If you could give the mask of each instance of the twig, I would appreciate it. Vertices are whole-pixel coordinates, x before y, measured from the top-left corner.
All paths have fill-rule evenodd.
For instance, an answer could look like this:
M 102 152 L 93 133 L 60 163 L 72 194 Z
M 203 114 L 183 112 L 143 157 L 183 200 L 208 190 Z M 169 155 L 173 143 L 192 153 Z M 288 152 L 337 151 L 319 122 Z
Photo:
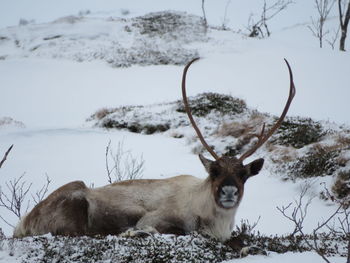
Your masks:
M 35 204 L 37 204 L 42 201 L 45 197 L 48 191 L 48 188 L 51 182 L 51 180 L 47 174 L 45 174 L 46 176 L 46 182 L 42 187 L 42 188 L 35 193 L 35 197 L 32 193 L 32 198 Z
M 110 140 L 106 148 L 105 155 L 105 162 L 107 174 L 107 179 L 110 184 L 116 182 L 124 180 L 131 180 L 141 178 L 144 167 L 144 163 L 143 156 L 137 158 L 132 155 L 130 151 L 124 151 L 123 141 L 118 143 L 118 147 L 116 153 L 114 153 L 111 147 L 111 142 Z M 112 172 L 114 175 L 114 180 L 113 182 L 112 176 Z M 109 163 L 112 162 L 112 165 Z
M 27 187 L 26 184 L 28 182 L 24 181 L 22 182 L 23 176 L 24 178 L 25 173 L 19 177 L 12 180 L 10 180 L 9 184 L 8 182 L 4 183 L 9 191 L 9 195 L 5 194 L 0 187 L 0 207 L 3 207 L 10 211 L 14 214 L 19 218 L 21 217 L 23 208 L 23 203 L 32 185 L 32 183 L 30 183 Z M 27 208 L 26 208 L 25 212 L 28 210 L 30 201 L 28 200 Z
M 108 183 L 110 183 L 111 185 L 112 181 L 111 176 L 111 172 L 112 172 L 109 167 L 108 156 L 110 149 L 111 141 L 110 139 L 106 148 L 105 155 L 105 162 L 107 174 L 108 179 Z
M 1 168 L 3 164 L 6 160 L 9 153 L 13 147 L 13 143 L 6 152 L 3 158 L 0 163 L 0 168 Z

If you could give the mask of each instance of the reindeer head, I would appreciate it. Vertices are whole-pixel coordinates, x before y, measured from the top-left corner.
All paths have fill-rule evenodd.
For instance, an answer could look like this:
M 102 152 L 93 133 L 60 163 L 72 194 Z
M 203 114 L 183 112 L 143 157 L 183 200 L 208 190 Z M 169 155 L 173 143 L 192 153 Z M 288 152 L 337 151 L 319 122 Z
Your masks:
M 262 167 L 265 160 L 261 158 L 253 161 L 246 165 L 244 165 L 237 158 L 233 157 L 224 156 L 214 162 L 208 159 L 199 154 L 200 159 L 209 175 L 208 179 L 211 183 L 212 192 L 213 192 L 216 203 L 219 207 L 229 209 L 237 206 L 242 198 L 244 190 L 244 184 L 248 178 L 257 174 L 258 174 Z
M 242 163 L 246 158 L 250 156 L 260 147 L 266 142 L 279 127 L 283 121 L 288 111 L 290 105 L 295 95 L 295 89 L 292 72 L 289 64 L 287 60 L 285 60 L 289 71 L 290 81 L 290 85 L 289 96 L 283 111 L 280 117 L 273 127 L 269 131 L 265 133 L 265 126 L 263 123 L 261 133 L 255 136 L 259 139 L 254 146 L 243 154 L 240 158 L 224 156 L 219 157 L 214 151 L 206 142 L 194 120 L 188 103 L 186 92 L 186 77 L 188 69 L 192 63 L 199 59 L 198 57 L 187 64 L 184 69 L 182 81 L 182 93 L 185 109 L 192 125 L 196 132 L 201 142 L 210 154 L 214 157 L 215 162 L 205 158 L 201 155 L 199 155 L 200 159 L 209 175 L 208 179 L 211 183 L 212 191 L 214 195 L 216 203 L 219 207 L 227 209 L 237 207 L 243 195 L 244 189 L 244 184 L 249 177 L 256 175 L 260 172 L 264 162 L 264 158 L 257 159 L 245 165 Z

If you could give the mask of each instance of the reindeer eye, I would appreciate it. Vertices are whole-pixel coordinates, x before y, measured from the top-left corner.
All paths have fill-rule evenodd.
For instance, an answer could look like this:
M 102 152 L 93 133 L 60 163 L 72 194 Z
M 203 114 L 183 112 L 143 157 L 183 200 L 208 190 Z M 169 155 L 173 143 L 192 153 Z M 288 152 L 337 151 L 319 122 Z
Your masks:
M 244 178 L 247 174 L 247 171 L 245 170 L 241 170 L 238 174 L 238 175 L 240 178 Z

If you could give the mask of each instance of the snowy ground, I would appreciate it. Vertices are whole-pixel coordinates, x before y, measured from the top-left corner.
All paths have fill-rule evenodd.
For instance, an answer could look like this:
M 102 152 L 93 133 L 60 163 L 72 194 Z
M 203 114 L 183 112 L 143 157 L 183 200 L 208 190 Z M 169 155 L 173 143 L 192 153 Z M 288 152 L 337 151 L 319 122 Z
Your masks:
M 120 140 L 136 156 L 143 155 L 145 162 L 144 178 L 163 178 L 181 174 L 190 174 L 200 177 L 206 176 L 198 157 L 192 154 L 187 142 L 160 134 L 152 135 L 133 134 L 123 131 L 109 131 L 92 127 L 86 120 L 92 113 L 101 108 L 125 105 L 143 105 L 180 99 L 180 86 L 182 66 L 134 66 L 126 68 L 114 68 L 104 61 L 77 62 L 67 57 L 56 59 L 50 55 L 31 56 L 24 50 L 0 43 L 0 56 L 8 55 L 0 63 L 0 118 L 7 116 L 25 124 L 0 126 L 0 157 L 11 144 L 15 145 L 1 171 L 0 184 L 26 173 L 25 177 L 28 182 L 33 182 L 32 192 L 42 187 L 46 173 L 52 180 L 50 191 L 72 180 L 81 180 L 99 187 L 107 183 L 105 167 L 105 147 L 110 139 L 115 146 Z M 326 49 L 317 49 L 317 42 L 305 26 L 313 10 L 311 4 L 300 0 L 282 15 L 271 23 L 272 37 L 266 40 L 249 39 L 233 33 L 213 30 L 209 33 L 210 41 L 203 43 L 199 42 L 191 43 L 186 47 L 196 49 L 203 59 L 191 67 L 188 78 L 188 95 L 209 91 L 229 94 L 246 100 L 248 105 L 261 111 L 278 115 L 282 109 L 287 93 L 289 81 L 283 58 L 287 58 L 293 68 L 297 93 L 289 114 L 350 124 L 350 118 L 345 107 L 350 94 L 348 79 L 350 64 L 350 54 Z M 129 18 L 149 12 L 172 9 L 201 15 L 200 1 L 155 1 L 151 4 L 142 4 L 138 1 L 77 1 L 62 1 L 53 9 L 50 1 L 34 0 L 30 2 L 15 1 L 0 4 L 0 34 L 14 34 L 27 40 L 32 36 L 25 27 L 5 27 L 17 25 L 20 18 L 46 24 L 28 26 L 39 27 L 53 35 L 71 30 L 70 26 L 66 28 L 50 26 L 50 22 L 63 16 L 76 15 L 82 10 L 91 10 L 83 24 L 78 23 L 73 33 L 77 36 L 83 36 L 90 30 L 86 25 L 94 24 L 94 34 L 104 30 L 109 17 L 122 15 L 124 9 L 130 11 L 124 18 Z M 243 218 L 253 222 L 261 215 L 257 230 L 267 234 L 286 234 L 294 229 L 277 211 L 276 206 L 286 205 L 298 196 L 302 182 L 293 183 L 283 182 L 265 170 L 247 183 L 245 195 L 237 216 L 237 223 Z M 244 262 L 316 262 L 321 261 L 317 254 L 310 252 L 299 254 L 288 253 L 283 255 L 272 254 L 268 257 L 251 256 L 237 261 Z M 236 30 L 244 28 L 249 13 L 259 10 L 251 1 L 247 1 L 237 8 L 238 3 L 232 2 L 229 9 L 229 25 Z M 315 199 L 304 227 L 309 231 L 335 209 L 329 206 L 322 201 Z M 208 0 L 208 22 L 217 25 L 221 23 L 226 1 L 217 4 Z M 14 225 L 18 219 L 1 207 L 0 213 Z M 7 236 L 12 234 L 12 228 L 1 222 L 1 227 Z M 0 255 L 0 261 L 10 262 L 8 256 Z M 343 258 L 334 258 L 331 262 L 344 262 Z M 89 48 L 94 48 L 96 43 L 92 38 Z M 331 178 L 322 178 L 328 182 Z

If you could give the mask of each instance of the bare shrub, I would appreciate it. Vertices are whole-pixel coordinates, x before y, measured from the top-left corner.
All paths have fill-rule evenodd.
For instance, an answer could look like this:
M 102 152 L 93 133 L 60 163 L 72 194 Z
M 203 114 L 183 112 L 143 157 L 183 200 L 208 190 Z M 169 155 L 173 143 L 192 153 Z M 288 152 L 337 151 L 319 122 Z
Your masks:
M 339 35 L 340 29 L 340 28 L 339 26 L 337 30 L 333 29 L 332 32 L 332 36 L 330 38 L 326 39 L 327 42 L 331 47 L 333 51 L 335 49 L 335 45 Z
M 315 6 L 317 10 L 318 14 L 318 16 L 316 19 L 312 17 L 312 19 L 311 17 L 312 22 L 311 26 L 308 26 L 314 37 L 316 37 L 319 41 L 320 48 L 324 47 L 323 46 L 323 40 L 325 35 L 329 33 L 329 31 L 325 31 L 324 26 L 329 14 L 333 7 L 335 3 L 335 0 L 315 0 Z
M 31 195 L 33 200 L 35 204 L 37 204 L 43 200 L 46 197 L 51 180 L 47 174 L 45 174 L 46 178 L 46 183 L 37 191 L 36 191 L 34 195 L 32 193 Z
M 258 37 L 263 38 L 268 37 L 272 34 L 271 33 L 268 27 L 267 22 L 270 20 L 282 11 L 286 9 L 289 5 L 293 3 L 291 0 L 278 0 L 272 4 L 271 5 L 267 5 L 266 0 L 264 0 L 264 2 L 260 16 L 257 20 L 254 20 L 254 16 L 252 15 L 251 14 L 248 20 L 248 26 L 247 28 L 249 32 L 248 35 L 250 37 Z
M 33 183 L 25 181 L 25 172 L 19 177 L 5 182 L 5 191 L 0 185 L 0 206 L 6 209 L 16 216 L 17 218 L 21 218 L 28 210 L 31 204 L 31 200 L 27 197 L 30 195 L 32 196 L 32 201 L 37 204 L 44 199 L 48 191 L 48 188 L 51 182 L 50 178 L 46 174 L 46 183 L 37 191 L 33 194 L 30 193 Z M 14 225 L 12 224 L 2 216 L 0 214 L 0 219 L 8 225 L 14 228 Z
M 343 236 L 348 243 L 348 249 L 347 253 L 348 263 L 350 259 L 350 213 L 349 206 L 345 206 L 342 201 L 335 198 L 330 193 L 326 187 L 325 190 L 325 194 L 336 206 L 336 210 L 326 218 L 323 222 L 319 222 L 309 235 L 304 232 L 304 222 L 308 214 L 308 210 L 313 198 L 309 198 L 305 201 L 307 194 L 311 187 L 311 183 L 307 183 L 302 186 L 300 194 L 298 198 L 286 206 L 278 207 L 277 208 L 283 216 L 294 224 L 294 229 L 292 235 L 299 234 L 310 250 L 315 251 L 322 259 L 328 263 L 330 263 L 325 252 L 326 250 L 323 246 L 322 242 L 320 242 L 320 237 L 323 236 L 329 237 L 335 234 Z M 332 220 L 336 220 L 340 223 L 336 228 L 335 224 L 331 224 Z M 320 233 L 321 230 L 328 230 L 328 233 Z
M 105 162 L 107 174 L 108 182 L 111 183 L 127 180 L 139 179 L 142 178 L 142 174 L 144 169 L 144 160 L 142 155 L 139 157 L 134 157 L 130 150 L 124 150 L 124 142 L 119 142 L 115 153 L 111 146 L 111 142 L 110 140 L 106 148 L 105 155 Z M 112 180 L 112 176 L 114 177 Z
M 27 212 L 31 201 L 28 200 L 26 205 L 25 203 L 27 194 L 28 194 L 31 187 L 33 183 L 29 183 L 24 180 L 24 173 L 20 177 L 12 179 L 8 182 L 5 182 L 8 194 L 7 192 L 6 194 L 0 186 L 0 207 L 3 207 L 14 214 L 19 218 L 23 215 L 23 213 Z M 15 227 L 11 224 L 4 218 L 0 214 L 0 218 L 7 224 L 12 227 Z

